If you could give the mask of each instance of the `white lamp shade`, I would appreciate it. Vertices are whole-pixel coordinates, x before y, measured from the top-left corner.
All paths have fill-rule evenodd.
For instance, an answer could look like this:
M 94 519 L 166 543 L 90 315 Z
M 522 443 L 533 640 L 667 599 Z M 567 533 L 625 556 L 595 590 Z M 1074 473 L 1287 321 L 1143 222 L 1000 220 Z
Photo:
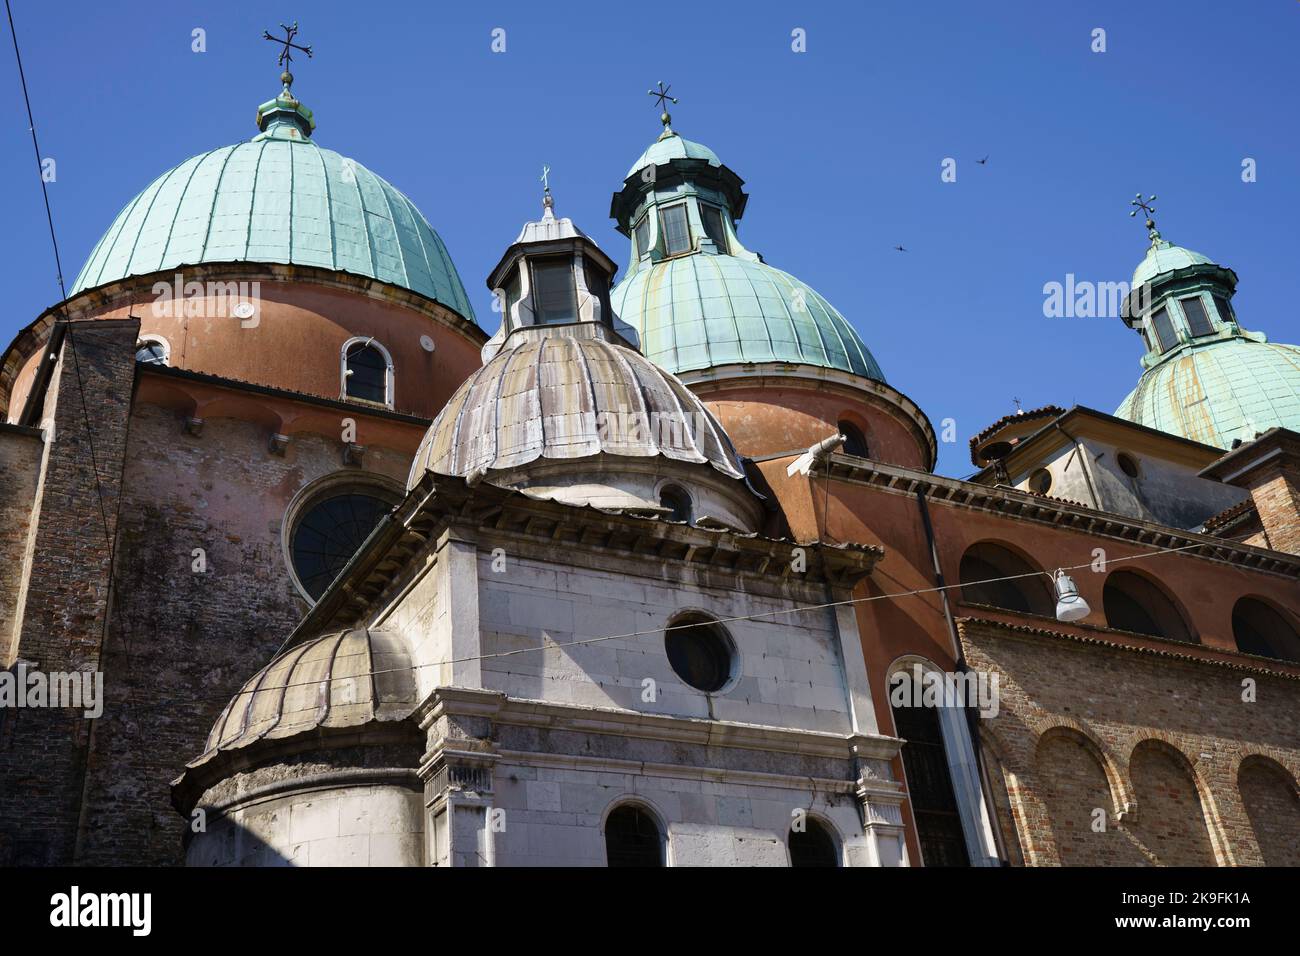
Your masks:
M 1055 593 L 1057 598 L 1056 611 L 1056 618 L 1061 621 L 1070 622 L 1080 620 L 1088 616 L 1091 612 L 1090 606 L 1079 594 L 1073 581 L 1064 571 L 1058 570 L 1054 576 Z

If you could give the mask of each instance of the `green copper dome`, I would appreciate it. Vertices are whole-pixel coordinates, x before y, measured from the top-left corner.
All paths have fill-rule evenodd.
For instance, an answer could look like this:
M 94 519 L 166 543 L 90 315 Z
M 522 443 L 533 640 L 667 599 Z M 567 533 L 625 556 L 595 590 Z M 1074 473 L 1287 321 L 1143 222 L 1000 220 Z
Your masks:
M 787 363 L 834 369 L 884 383 L 883 372 L 852 326 L 827 300 L 799 279 L 770 265 L 740 242 L 736 226 L 748 203 L 742 180 L 709 149 L 668 129 L 636 160 L 610 208 L 621 232 L 632 240 L 632 259 L 626 275 L 611 292 L 611 305 L 619 318 L 637 330 L 644 355 L 674 374 L 732 364 Z M 657 170 L 652 178 L 636 175 L 648 166 Z
M 1134 288 L 1152 280 L 1158 275 L 1197 265 L 1213 265 L 1212 261 L 1203 254 L 1160 240 L 1150 246 L 1145 257 L 1134 271 L 1132 282 Z
M 721 162 L 717 155 L 707 146 L 685 139 L 671 132 L 663 136 L 644 151 L 628 171 L 625 179 L 632 177 L 646 167 L 662 165 L 674 159 L 703 159 L 713 166 L 722 166 Z
M 1300 431 L 1300 348 L 1290 345 L 1255 341 L 1245 337 L 1234 337 L 1199 346 L 1190 346 L 1145 372 L 1115 413 L 1118 417 L 1220 448 L 1230 448 L 1233 439 L 1251 440 L 1258 433 L 1275 426 Z
M 613 289 L 610 301 L 616 314 L 639 331 L 643 353 L 656 364 L 675 373 L 734 363 L 790 362 L 837 369 L 884 382 L 883 372 L 850 324 L 825 298 L 800 280 L 763 262 L 733 256 L 698 253 L 662 261 L 633 273 Z
M 1235 273 L 1200 254 L 1164 241 L 1149 218 L 1147 224 L 1152 243 L 1134 273 L 1132 305 L 1124 322 L 1140 333 L 1148 349 L 1141 362 L 1144 370 L 1137 385 L 1116 411 L 1115 416 L 1212 446 L 1228 449 L 1236 438 L 1247 441 L 1274 426 L 1300 430 L 1300 347 L 1268 342 L 1266 335 L 1241 328 L 1232 301 L 1238 280 Z
M 262 133 L 252 141 L 223 147 L 193 157 L 162 174 L 125 206 L 95 247 L 72 288 L 73 294 L 127 277 L 203 263 L 241 261 L 312 266 L 374 278 L 434 299 L 470 320 L 474 314 L 461 281 L 440 237 L 408 198 L 369 169 L 309 140 L 313 115 L 286 90 L 257 111 Z

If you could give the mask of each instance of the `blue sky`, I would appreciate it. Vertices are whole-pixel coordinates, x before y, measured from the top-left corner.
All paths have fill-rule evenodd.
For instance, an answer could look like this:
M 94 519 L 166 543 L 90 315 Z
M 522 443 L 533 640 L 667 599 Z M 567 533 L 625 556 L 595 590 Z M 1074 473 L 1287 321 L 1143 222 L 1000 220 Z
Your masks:
M 274 48 L 260 33 L 295 15 L 316 58 L 295 62 L 295 92 L 317 113 L 317 141 L 374 169 L 409 195 L 443 236 L 485 325 L 495 322 L 483 278 L 538 204 L 540 166 L 549 163 L 557 204 L 622 264 L 629 250 L 608 219 L 609 200 L 630 163 L 658 134 L 657 111 L 645 91 L 662 78 L 682 100 L 672 111 L 676 130 L 713 148 L 745 181 L 751 198 L 740 232 L 747 246 L 819 290 L 853 322 L 895 386 L 917 401 L 936 423 L 955 418 L 958 442 L 941 446 L 940 471 L 969 474 L 966 438 L 1015 406 L 1075 403 L 1112 411 L 1138 378 L 1141 343 L 1116 318 L 1044 318 L 1044 282 L 1128 280 L 1146 245 L 1141 223 L 1126 216 L 1135 191 L 1156 192 L 1162 233 L 1237 270 L 1240 321 L 1278 341 L 1299 342 L 1296 211 L 1300 209 L 1299 2 L 1147 2 L 625 3 L 302 3 L 268 14 L 266 4 L 223 2 L 40 3 L 12 0 L 43 152 L 58 163 L 51 195 L 68 285 L 121 206 L 163 170 L 196 153 L 254 135 L 254 108 L 278 90 Z M 0 236 L 7 290 L 0 331 L 5 341 L 59 297 L 17 75 L 7 35 L 0 73 Z M 941 183 L 941 161 L 957 159 L 957 182 Z M 191 30 L 206 30 L 207 53 L 191 53 Z M 491 52 L 491 30 L 506 30 L 506 53 Z M 794 28 L 806 29 L 807 53 L 790 50 Z M 1257 162 L 1257 182 L 1242 183 L 1242 159 Z M 1106 53 L 1089 49 L 1097 27 L 1106 30 Z

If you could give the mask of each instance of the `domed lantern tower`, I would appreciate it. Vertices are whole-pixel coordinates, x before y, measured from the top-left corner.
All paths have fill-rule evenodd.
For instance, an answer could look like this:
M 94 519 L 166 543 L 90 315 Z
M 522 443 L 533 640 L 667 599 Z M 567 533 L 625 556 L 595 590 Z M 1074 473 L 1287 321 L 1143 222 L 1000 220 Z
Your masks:
M 710 406 L 746 456 L 758 457 L 810 446 L 838 431 L 848 436 L 843 451 L 924 470 L 933 467 L 937 450 L 934 430 L 920 408 L 891 385 L 852 325 L 826 299 L 801 280 L 770 265 L 741 242 L 737 228 L 749 202 L 741 179 L 708 147 L 679 136 L 665 110 L 661 135 L 632 165 L 610 206 L 619 231 L 631 240 L 631 264 L 610 298 L 617 313 L 637 330 L 646 356 L 677 375 Z M 651 94 L 670 100 L 662 86 Z
M 764 516 L 763 507 L 726 432 L 705 407 L 676 377 L 650 362 L 636 347 L 637 334 L 611 310 L 609 287 L 617 267 L 570 219 L 555 217 L 548 186 L 541 220 L 526 223 L 487 280 L 502 311 L 502 327 L 482 349 L 483 365 L 456 392 L 430 428 L 413 463 L 408 487 L 414 487 L 427 471 L 495 484 L 571 504 L 646 513 L 689 523 L 755 530 Z
M 1300 346 L 1269 342 L 1265 334 L 1242 329 L 1232 302 L 1238 281 L 1236 273 L 1201 254 L 1164 240 L 1150 215 L 1155 211 L 1139 199 L 1133 202 L 1148 211 L 1146 223 L 1151 244 L 1135 271 L 1123 321 L 1141 334 L 1147 350 L 1141 361 L 1143 372 L 1135 389 L 1125 398 L 1115 413 L 1118 417 L 1226 450 L 1237 440 L 1247 441 L 1275 426 L 1300 431 Z

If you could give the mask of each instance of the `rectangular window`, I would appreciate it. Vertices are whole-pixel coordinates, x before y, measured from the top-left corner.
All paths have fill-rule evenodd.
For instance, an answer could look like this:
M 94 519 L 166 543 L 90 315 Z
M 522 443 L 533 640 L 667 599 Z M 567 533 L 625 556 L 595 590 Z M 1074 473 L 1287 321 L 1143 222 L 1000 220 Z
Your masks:
M 649 252 L 650 232 L 650 227 L 649 216 L 645 215 L 637 224 L 635 228 L 635 236 L 637 255 L 639 257 L 643 256 Z
M 713 241 L 720 254 L 729 254 L 729 249 L 726 234 L 724 221 L 721 211 L 716 207 L 706 204 L 701 204 L 700 208 L 703 225 L 707 236 Z
M 511 276 L 507 281 L 503 290 L 504 300 L 503 306 L 505 319 L 508 323 L 513 321 L 514 313 L 514 307 L 518 302 L 521 296 L 521 280 L 517 264 L 512 270 Z
M 685 204 L 678 204 L 663 209 L 660 213 L 660 222 L 661 230 L 664 236 L 664 247 L 667 255 L 674 255 L 688 251 L 692 248 Z
M 533 259 L 532 266 L 533 298 L 538 324 L 543 324 L 576 322 L 577 318 L 576 286 L 571 259 L 567 256 Z
M 1177 337 L 1172 322 L 1166 309 L 1162 307 L 1153 313 L 1150 320 L 1156 341 L 1160 352 L 1165 352 L 1177 345 Z
M 1198 337 L 1213 334 L 1215 330 L 1206 312 L 1201 298 L 1197 296 L 1180 300 L 1188 325 L 1190 333 L 1193 337 Z
M 1218 295 L 1212 296 L 1221 321 L 1226 323 L 1235 321 L 1234 320 L 1230 305 L 1227 299 Z

